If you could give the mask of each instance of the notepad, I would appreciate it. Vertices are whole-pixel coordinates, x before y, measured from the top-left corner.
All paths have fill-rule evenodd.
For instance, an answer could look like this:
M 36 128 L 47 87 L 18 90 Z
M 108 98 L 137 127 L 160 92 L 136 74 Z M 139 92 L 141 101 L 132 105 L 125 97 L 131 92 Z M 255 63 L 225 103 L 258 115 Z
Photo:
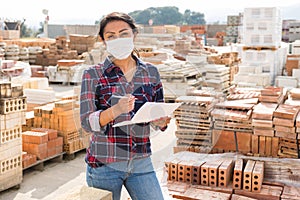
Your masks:
M 160 118 L 172 115 L 173 113 L 182 103 L 172 103 L 154 102 L 147 102 L 139 109 L 131 120 L 121 122 L 113 125 L 113 127 L 119 127 L 121 126 L 134 124 L 141 123 L 145 123 L 150 122 L 154 120 L 160 119 Z

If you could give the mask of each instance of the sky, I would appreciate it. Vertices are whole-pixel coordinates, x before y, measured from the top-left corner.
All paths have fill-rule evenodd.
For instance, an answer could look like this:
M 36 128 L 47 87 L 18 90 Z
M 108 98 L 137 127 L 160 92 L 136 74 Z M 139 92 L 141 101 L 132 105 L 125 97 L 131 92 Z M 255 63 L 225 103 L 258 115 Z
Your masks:
M 28 0 L 24 1 L 16 0 L 7 0 L 0 8 L 0 19 L 19 20 L 23 21 L 25 18 L 25 24 L 30 27 L 40 27 L 40 22 L 44 22 L 46 16 L 43 12 L 43 10 L 48 10 L 49 24 L 85 24 L 92 25 L 104 15 L 114 11 L 119 11 L 127 13 L 137 10 L 141 10 L 153 7 L 176 6 L 182 14 L 187 9 L 197 12 L 204 13 L 207 24 L 219 21 L 221 23 L 226 23 L 227 17 L 229 15 L 237 15 L 243 12 L 244 8 L 255 7 L 278 7 L 282 12 L 283 19 L 300 19 L 300 4 L 299 0 L 253 0 L 249 1 L 243 0 L 239 1 L 235 0 L 228 0 L 224 1 L 216 0 L 138 0 Z

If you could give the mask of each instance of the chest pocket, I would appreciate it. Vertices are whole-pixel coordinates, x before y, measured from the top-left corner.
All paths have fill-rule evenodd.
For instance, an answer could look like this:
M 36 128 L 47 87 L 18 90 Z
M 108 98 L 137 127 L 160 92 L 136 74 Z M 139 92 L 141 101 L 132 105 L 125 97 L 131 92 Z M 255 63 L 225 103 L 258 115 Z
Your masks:
M 107 85 L 105 86 L 100 86 L 97 88 L 97 92 L 96 92 L 99 98 L 99 104 L 100 104 L 99 106 L 103 108 L 106 107 L 110 107 L 111 105 L 111 96 L 116 93 L 117 93 L 117 89 L 116 86 L 113 86 Z

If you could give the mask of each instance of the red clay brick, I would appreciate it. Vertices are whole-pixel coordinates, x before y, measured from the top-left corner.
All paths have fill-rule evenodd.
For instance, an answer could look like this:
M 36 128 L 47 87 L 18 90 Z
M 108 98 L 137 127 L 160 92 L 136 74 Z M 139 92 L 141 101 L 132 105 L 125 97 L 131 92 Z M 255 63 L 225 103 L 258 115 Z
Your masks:
M 22 141 L 26 143 L 40 144 L 45 143 L 48 141 L 48 134 L 43 132 L 26 131 L 22 133 Z
M 33 128 L 30 130 L 38 132 L 43 132 L 48 133 L 48 140 L 51 140 L 57 138 L 58 134 L 58 131 L 54 129 L 44 128 Z
M 37 156 L 37 158 L 41 160 L 46 158 L 47 156 L 47 143 L 38 144 L 28 143 L 23 143 L 23 151 L 27 152 L 31 154 L 33 154 Z
M 233 189 L 242 189 L 242 185 L 243 169 L 243 159 L 237 159 L 235 162 L 233 178 Z
M 56 145 L 58 147 L 63 146 L 63 137 L 59 136 L 55 139 Z
M 252 191 L 252 177 L 253 171 L 256 161 L 252 160 L 248 160 L 244 170 L 243 173 L 243 190 L 250 191 Z
M 47 142 L 47 148 L 50 149 L 55 149 L 56 145 L 56 140 L 51 140 Z

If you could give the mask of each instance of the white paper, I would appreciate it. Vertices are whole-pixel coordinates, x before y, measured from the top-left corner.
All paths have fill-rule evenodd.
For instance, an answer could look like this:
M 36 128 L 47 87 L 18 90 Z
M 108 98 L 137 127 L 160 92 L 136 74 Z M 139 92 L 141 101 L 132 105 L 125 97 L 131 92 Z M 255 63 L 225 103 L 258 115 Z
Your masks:
M 113 127 L 117 127 L 127 125 L 139 123 L 144 123 L 153 121 L 163 117 L 169 116 L 183 103 L 172 103 L 154 102 L 146 102 L 136 113 L 132 119 L 128 121 L 124 121 L 113 125 Z

